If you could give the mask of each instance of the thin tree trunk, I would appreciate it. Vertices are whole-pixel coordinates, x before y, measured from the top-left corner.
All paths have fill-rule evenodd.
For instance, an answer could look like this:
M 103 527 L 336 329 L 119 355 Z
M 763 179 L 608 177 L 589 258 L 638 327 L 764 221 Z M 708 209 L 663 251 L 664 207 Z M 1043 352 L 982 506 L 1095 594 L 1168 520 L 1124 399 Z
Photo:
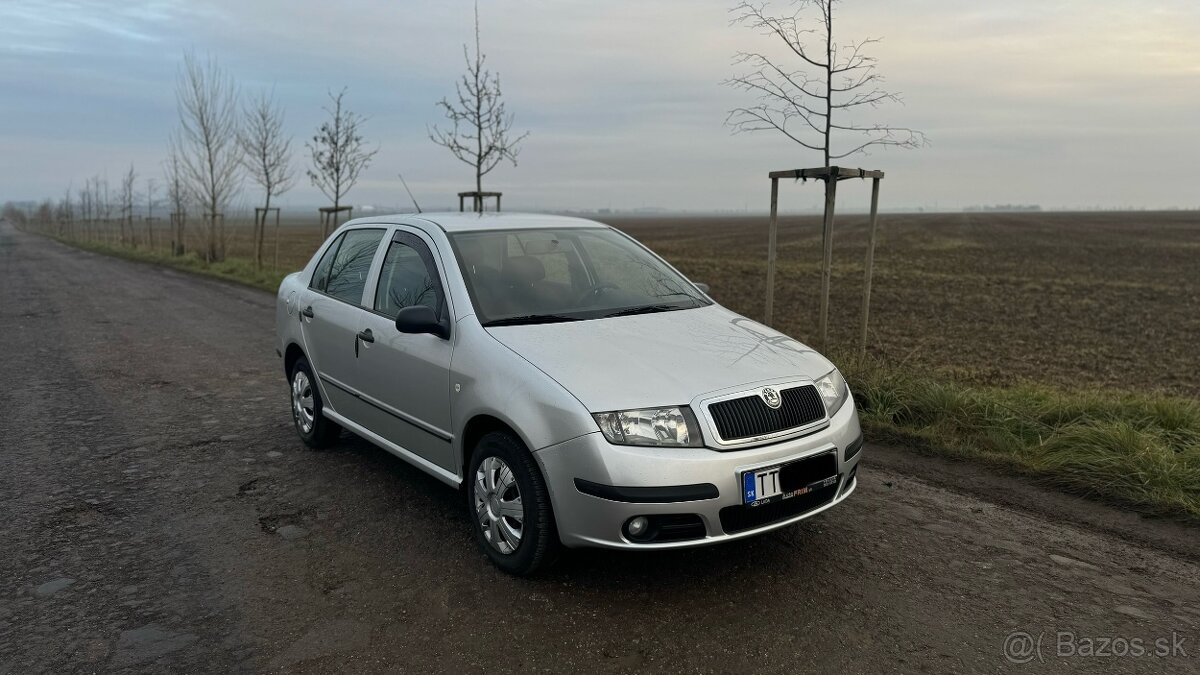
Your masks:
M 269 213 L 270 203 L 270 190 L 268 190 L 261 218 L 261 223 L 256 222 L 257 233 L 256 231 L 256 265 L 258 269 L 262 269 L 262 263 L 266 221 Z M 256 216 L 256 221 L 260 220 Z
M 476 212 L 483 213 L 482 179 L 483 151 L 483 136 L 482 103 L 478 94 L 476 100 L 476 138 L 477 142 L 476 165 L 476 174 L 477 180 L 475 200 Z M 478 6 L 476 3 L 476 66 L 475 70 L 476 92 L 480 92 L 480 72 L 481 68 L 478 21 Z
M 825 21 L 826 25 L 826 87 L 825 96 L 826 108 L 824 142 L 824 167 L 830 166 L 830 159 L 832 110 L 832 90 L 834 64 L 833 60 L 832 25 L 832 0 L 827 1 Z
M 218 229 L 217 218 L 217 203 L 214 197 L 210 206 L 211 210 L 210 244 L 209 262 L 214 262 L 219 260 L 219 245 L 218 241 L 220 236 Z
M 338 209 L 340 205 L 340 195 L 334 198 L 334 210 L 329 215 L 324 225 L 324 238 L 327 238 L 332 230 L 336 229 L 336 219 L 339 212 Z

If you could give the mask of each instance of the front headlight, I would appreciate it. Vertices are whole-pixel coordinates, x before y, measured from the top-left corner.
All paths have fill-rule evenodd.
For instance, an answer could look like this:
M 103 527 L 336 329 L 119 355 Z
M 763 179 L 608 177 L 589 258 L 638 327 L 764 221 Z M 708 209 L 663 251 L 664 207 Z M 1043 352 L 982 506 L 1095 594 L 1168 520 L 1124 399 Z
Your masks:
M 846 401 L 848 397 L 848 386 L 838 370 L 834 370 L 818 379 L 815 383 L 827 410 L 829 417 L 833 417 Z
M 676 447 L 701 447 L 702 443 L 698 425 L 692 411 L 686 406 L 671 407 L 597 413 L 593 415 L 606 439 L 613 444 Z

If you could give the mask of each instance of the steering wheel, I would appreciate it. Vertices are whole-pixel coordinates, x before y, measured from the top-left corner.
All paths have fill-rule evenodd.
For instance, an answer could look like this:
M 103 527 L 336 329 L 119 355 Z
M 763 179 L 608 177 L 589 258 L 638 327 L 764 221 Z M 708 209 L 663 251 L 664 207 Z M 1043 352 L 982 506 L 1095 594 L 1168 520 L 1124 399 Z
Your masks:
M 585 290 L 578 298 L 575 304 L 582 304 L 597 295 L 608 289 L 619 289 L 619 286 L 611 283 L 600 283 L 592 286 Z

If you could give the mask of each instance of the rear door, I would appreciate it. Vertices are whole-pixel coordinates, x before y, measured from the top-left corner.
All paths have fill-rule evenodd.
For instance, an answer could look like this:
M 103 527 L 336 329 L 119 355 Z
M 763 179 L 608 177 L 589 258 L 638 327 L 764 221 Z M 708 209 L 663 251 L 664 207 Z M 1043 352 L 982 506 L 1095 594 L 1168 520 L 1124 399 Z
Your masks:
M 299 305 L 303 322 L 303 332 L 309 358 L 322 384 L 322 390 L 333 410 L 357 422 L 362 416 L 364 405 L 356 395 L 355 384 L 357 369 L 358 334 L 364 313 L 363 296 L 371 268 L 385 231 L 382 227 L 347 230 L 332 244 L 319 262 L 308 289 L 303 293 Z
M 451 341 L 431 334 L 403 334 L 395 328 L 395 316 L 400 309 L 415 305 L 428 305 L 440 316 L 449 316 L 443 280 L 430 244 L 414 231 L 400 229 L 395 232 L 384 254 L 369 314 L 364 317 L 363 331 L 370 331 L 373 342 L 363 342 L 358 365 L 363 396 L 374 409 L 366 412 L 365 427 L 449 472 L 457 471 L 451 446 L 450 381 Z

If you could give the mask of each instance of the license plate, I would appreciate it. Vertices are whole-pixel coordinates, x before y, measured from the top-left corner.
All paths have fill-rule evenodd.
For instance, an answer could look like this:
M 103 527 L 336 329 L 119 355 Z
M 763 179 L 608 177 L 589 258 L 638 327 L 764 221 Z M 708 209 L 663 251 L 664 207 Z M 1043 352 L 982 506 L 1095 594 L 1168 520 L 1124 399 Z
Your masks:
M 758 506 L 799 496 L 834 485 L 838 480 L 835 463 L 823 470 L 810 464 L 806 466 L 801 463 L 823 459 L 819 457 L 804 459 L 779 465 L 742 472 L 743 503 L 750 506 Z M 818 478 L 824 470 L 833 469 L 834 475 Z

